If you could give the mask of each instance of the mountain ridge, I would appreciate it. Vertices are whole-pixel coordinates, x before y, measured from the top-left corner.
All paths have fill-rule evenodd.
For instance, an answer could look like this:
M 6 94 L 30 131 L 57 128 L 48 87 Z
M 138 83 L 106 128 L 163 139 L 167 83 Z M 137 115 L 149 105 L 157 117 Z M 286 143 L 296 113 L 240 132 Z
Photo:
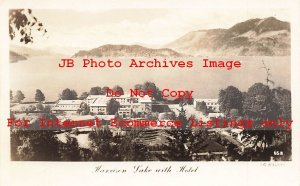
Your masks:
M 140 45 L 121 45 L 108 44 L 89 50 L 81 50 L 74 54 L 72 57 L 81 57 L 85 56 L 102 57 L 171 57 L 169 56 L 176 57 L 183 57 L 187 55 L 183 54 L 182 54 L 171 49 L 167 48 L 162 48 L 156 49 L 144 47 Z
M 196 56 L 199 55 L 224 55 L 253 56 L 286 56 L 290 55 L 290 24 L 287 22 L 281 21 L 273 17 L 267 17 L 269 18 L 261 19 L 257 18 L 238 23 L 227 29 L 210 29 L 193 31 L 186 34 L 168 44 L 164 45 L 164 47 L 170 48 L 178 52 L 184 53 Z

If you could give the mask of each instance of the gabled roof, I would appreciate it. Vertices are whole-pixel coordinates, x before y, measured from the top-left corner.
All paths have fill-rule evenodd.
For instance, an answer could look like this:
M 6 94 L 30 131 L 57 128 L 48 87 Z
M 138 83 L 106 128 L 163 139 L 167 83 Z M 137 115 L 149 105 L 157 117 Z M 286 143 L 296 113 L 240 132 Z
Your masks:
M 92 107 L 101 106 L 104 107 L 102 106 L 107 106 L 107 102 L 111 99 L 110 97 L 102 96 L 97 98 L 89 105 Z
M 59 100 L 57 103 L 57 105 L 79 105 L 84 101 L 80 100 Z
M 94 99 L 106 97 L 106 95 L 90 95 L 85 99 Z
M 218 99 L 200 99 L 196 98 L 198 99 L 194 99 L 195 101 L 200 102 L 204 101 L 205 102 L 218 102 Z

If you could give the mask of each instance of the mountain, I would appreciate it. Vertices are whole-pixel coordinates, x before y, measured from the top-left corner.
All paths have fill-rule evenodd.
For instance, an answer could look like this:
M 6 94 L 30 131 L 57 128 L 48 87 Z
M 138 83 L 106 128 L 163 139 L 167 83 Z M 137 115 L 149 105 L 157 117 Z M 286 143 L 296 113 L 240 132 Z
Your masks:
M 172 49 L 176 51 L 192 55 L 219 55 L 230 56 L 234 55 L 247 56 L 286 56 L 290 55 L 290 24 L 279 20 L 273 17 L 262 19 L 252 19 L 236 24 L 228 29 L 216 29 L 192 31 L 188 33 L 176 40 L 164 46 L 164 47 Z
M 26 60 L 27 58 L 24 56 L 12 51 L 10 51 L 9 55 L 9 59 L 10 63 L 14 63 L 22 60 Z
M 86 51 L 88 50 L 80 50 L 79 52 L 75 53 L 73 57 L 93 56 L 94 57 L 181 57 L 186 56 L 171 49 L 165 48 L 157 49 L 153 49 L 145 47 L 138 45 L 113 45 L 107 44 L 109 45 L 105 45 Z

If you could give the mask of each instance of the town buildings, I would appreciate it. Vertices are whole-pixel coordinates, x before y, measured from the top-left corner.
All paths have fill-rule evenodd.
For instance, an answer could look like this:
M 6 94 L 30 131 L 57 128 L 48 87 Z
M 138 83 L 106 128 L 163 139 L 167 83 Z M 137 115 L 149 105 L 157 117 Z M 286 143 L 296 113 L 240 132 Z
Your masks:
M 80 107 L 80 106 L 83 101 L 84 100 L 59 100 L 51 109 L 52 112 L 55 113 L 70 113 L 68 114 L 76 113 Z
M 200 102 L 205 102 L 208 109 L 215 112 L 220 112 L 219 106 L 220 108 L 220 106 L 218 102 L 218 99 L 194 99 L 194 103 L 193 104 L 194 108 L 197 108 L 197 104 L 202 103 Z
M 90 95 L 84 100 L 59 100 L 52 108 L 52 112 L 55 113 L 63 112 L 68 113 L 76 113 L 80 107 L 81 103 L 86 103 L 90 108 L 90 112 L 94 114 L 101 114 L 106 115 L 107 113 L 107 104 L 111 98 L 112 99 L 113 99 L 120 103 L 120 106 L 118 110 L 118 114 L 123 117 L 130 117 L 132 113 L 139 114 L 143 114 L 148 113 L 152 111 L 152 100 L 149 96 L 139 97 L 133 97 L 128 94 L 124 95 L 122 95 L 118 97 L 109 97 L 105 95 Z

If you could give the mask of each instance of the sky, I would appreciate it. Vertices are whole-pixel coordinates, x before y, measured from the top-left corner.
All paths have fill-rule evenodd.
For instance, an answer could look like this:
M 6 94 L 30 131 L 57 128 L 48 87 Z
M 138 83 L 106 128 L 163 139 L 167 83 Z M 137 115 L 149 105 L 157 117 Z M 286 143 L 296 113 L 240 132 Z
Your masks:
M 174 8 L 170 9 L 162 8 L 138 8 L 107 9 L 85 10 L 80 10 L 56 9 L 52 10 L 42 9 L 33 9 L 33 14 L 43 23 L 48 31 L 47 36 L 37 36 L 34 43 L 26 46 L 33 48 L 49 48 L 58 52 L 71 54 L 81 49 L 88 50 L 106 44 L 143 44 L 141 45 L 157 48 L 175 40 L 189 32 L 202 29 L 223 28 L 229 28 L 239 22 L 254 18 L 264 18 L 272 16 L 283 21 L 290 21 L 289 16 L 289 12 L 284 9 L 253 9 L 249 8 L 229 9 L 208 9 L 204 8 L 194 8 L 182 9 Z M 13 44 L 21 45 L 15 40 Z

